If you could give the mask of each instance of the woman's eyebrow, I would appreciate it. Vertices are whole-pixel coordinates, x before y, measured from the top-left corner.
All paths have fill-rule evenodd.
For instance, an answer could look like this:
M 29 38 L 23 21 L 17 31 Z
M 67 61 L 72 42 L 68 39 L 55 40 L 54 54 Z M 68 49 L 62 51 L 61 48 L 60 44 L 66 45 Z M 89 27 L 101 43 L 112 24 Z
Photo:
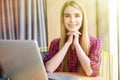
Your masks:
M 71 13 L 64 13 L 64 15 L 69 14 Z
M 83 15 L 80 13 L 75 13 L 75 15 Z
M 75 13 L 74 15 L 77 15 L 81 16 L 83 14 L 79 13 Z M 67 14 L 68 16 L 72 14 L 68 13 L 64 13 L 65 17 Z
M 68 12 L 64 13 L 65 14 L 72 14 L 70 13 L 66 13 Z M 78 12 L 79 13 L 73 13 L 76 14 L 82 14 Z
M 70 15 L 72 14 L 66 13 L 64 13 L 65 17 L 66 15 Z

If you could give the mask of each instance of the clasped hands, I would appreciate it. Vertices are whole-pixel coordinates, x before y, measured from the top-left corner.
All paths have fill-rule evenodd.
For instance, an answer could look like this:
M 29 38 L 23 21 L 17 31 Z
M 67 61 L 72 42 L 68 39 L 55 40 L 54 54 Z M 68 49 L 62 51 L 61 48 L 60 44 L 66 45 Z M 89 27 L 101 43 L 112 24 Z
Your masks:
M 74 45 L 79 44 L 79 38 L 81 34 L 79 31 L 71 31 L 73 32 L 69 32 L 67 33 L 68 37 L 67 43 L 69 43 L 69 45 L 73 44 Z

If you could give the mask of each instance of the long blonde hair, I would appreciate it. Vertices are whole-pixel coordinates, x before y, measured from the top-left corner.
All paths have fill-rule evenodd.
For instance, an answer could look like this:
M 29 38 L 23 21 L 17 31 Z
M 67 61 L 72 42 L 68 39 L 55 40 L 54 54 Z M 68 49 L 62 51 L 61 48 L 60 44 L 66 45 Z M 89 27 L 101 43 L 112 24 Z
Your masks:
M 69 1 L 68 1 L 64 4 L 62 9 L 61 12 L 61 18 L 60 22 L 61 26 L 61 33 L 60 31 L 61 36 L 60 40 L 59 49 L 61 49 L 65 43 L 67 39 L 67 32 L 68 32 L 66 28 L 65 29 L 64 20 L 64 11 L 67 6 L 71 6 L 81 11 L 83 16 L 83 19 L 81 27 L 79 30 L 82 35 L 81 36 L 79 39 L 81 41 L 79 41 L 82 48 L 86 54 L 87 56 L 89 53 L 89 49 L 90 45 L 88 33 L 87 26 L 87 20 L 86 15 L 82 6 L 81 5 L 76 3 L 75 1 L 71 0 Z M 69 59 L 70 55 L 69 53 L 70 53 L 68 50 L 67 54 L 64 59 L 62 64 L 63 68 L 61 69 L 65 69 L 62 71 L 68 71 L 67 68 L 68 70 L 67 66 L 68 68 L 68 64 L 67 64 L 69 60 L 66 59 Z

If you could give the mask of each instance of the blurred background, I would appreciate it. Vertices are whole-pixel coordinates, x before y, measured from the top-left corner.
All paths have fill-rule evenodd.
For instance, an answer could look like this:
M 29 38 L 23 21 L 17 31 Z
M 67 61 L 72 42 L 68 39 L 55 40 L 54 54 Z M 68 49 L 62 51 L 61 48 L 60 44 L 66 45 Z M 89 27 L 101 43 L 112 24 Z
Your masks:
M 118 77 L 120 71 L 120 67 L 118 70 L 118 67 L 120 63 L 119 60 L 120 62 L 120 0 L 74 0 L 76 1 L 84 6 L 85 10 L 87 14 L 88 22 L 88 28 L 89 34 L 93 36 L 101 39 L 102 41 L 103 46 L 102 53 L 102 61 L 103 61 L 101 65 L 104 66 L 100 71 L 103 71 L 100 74 L 100 75 L 105 76 L 105 75 L 109 77 L 109 80 L 115 80 L 119 80 Z M 63 3 L 67 1 L 68 0 L 47 0 L 47 20 L 48 38 L 48 45 L 50 45 L 50 43 L 54 38 L 58 38 L 60 35 L 60 16 L 60 11 L 63 4 Z M 112 55 L 112 59 L 111 57 Z M 119 70 L 119 72 L 117 71 Z M 106 65 L 107 64 L 109 65 Z
M 60 12 L 62 5 L 68 0 L 0 0 L 0 39 L 16 40 L 36 40 L 38 43 L 41 51 L 43 52 L 48 50 L 50 43 L 53 39 L 61 37 L 60 36 Z M 107 69 L 100 68 L 104 71 L 99 74 L 106 72 L 108 68 L 109 73 L 106 73 L 110 79 L 111 80 L 119 80 L 118 77 L 120 70 L 120 45 L 120 0 L 74 0 L 76 1 L 84 6 L 85 10 L 87 14 L 88 22 L 88 28 L 89 34 L 93 36 L 101 39 L 102 41 L 103 50 L 102 50 L 105 54 L 105 59 L 103 57 L 104 62 L 104 66 L 106 67 L 105 64 L 107 64 L 108 64 Z M 106 54 L 106 53 L 112 55 L 112 60 L 108 54 L 107 56 Z M 109 58 L 108 62 L 106 59 L 107 59 Z M 110 77 L 111 75 L 112 77 L 112 78 Z

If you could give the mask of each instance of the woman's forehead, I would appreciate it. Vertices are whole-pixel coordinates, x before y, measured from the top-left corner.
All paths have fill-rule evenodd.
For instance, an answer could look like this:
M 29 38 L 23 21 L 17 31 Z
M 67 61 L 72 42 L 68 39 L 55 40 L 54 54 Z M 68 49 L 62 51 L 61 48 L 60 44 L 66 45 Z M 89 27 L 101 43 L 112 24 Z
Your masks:
M 82 11 L 81 10 L 76 8 L 72 6 L 67 6 L 64 10 L 64 14 L 67 13 L 82 13 Z

